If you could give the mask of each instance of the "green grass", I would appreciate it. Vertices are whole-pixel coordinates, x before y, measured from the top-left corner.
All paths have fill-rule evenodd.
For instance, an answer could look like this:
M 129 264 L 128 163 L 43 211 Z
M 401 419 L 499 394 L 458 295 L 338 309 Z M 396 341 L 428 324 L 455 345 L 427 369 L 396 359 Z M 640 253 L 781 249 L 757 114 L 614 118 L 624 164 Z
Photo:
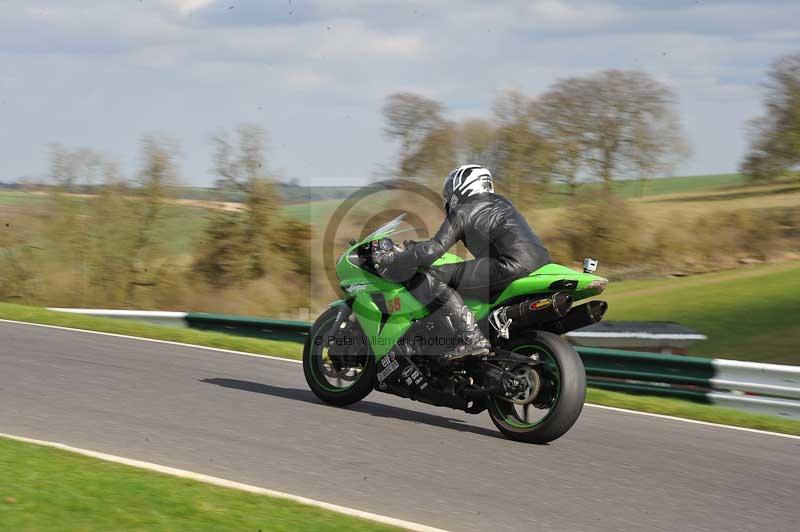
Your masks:
M 399 529 L 281 499 L 224 488 L 104 461 L 52 448 L 0 438 L 0 529 L 10 531 L 84 531 L 137 530 L 160 531 L 188 530 L 197 531 L 238 530 L 254 531 L 386 531 Z
M 47 310 L 41 308 L 5 303 L 0 303 L 0 319 L 5 319 L 105 332 L 192 344 L 211 347 L 296 359 L 300 359 L 302 355 L 302 345 L 297 343 L 235 336 L 222 333 L 167 327 L 120 319 L 88 316 Z
M 800 421 L 781 417 L 744 412 L 732 409 L 675 399 L 642 395 L 634 395 L 592 388 L 588 388 L 587 393 L 587 402 L 602 405 L 665 415 L 715 423 L 795 435 L 800 435 Z
M 729 271 L 679 278 L 611 283 L 603 298 L 609 302 L 608 320 L 656 320 L 673 321 L 696 329 L 708 336 L 708 340 L 697 342 L 691 349 L 690 354 L 703 356 L 800 365 L 800 328 L 796 322 L 800 312 L 800 261 L 778 264 L 751 266 Z

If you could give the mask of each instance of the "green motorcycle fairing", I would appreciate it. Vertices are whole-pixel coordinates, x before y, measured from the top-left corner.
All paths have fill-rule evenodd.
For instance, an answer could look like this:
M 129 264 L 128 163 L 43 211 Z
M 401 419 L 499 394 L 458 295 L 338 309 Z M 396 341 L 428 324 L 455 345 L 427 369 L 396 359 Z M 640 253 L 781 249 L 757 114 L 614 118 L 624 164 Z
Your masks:
M 390 236 L 392 231 L 374 233 L 363 241 L 350 246 L 337 262 L 335 269 L 342 289 L 350 296 L 349 301 L 358 321 L 372 348 L 373 353 L 377 359 L 383 358 L 408 330 L 413 322 L 428 315 L 428 309 L 418 301 L 401 284 L 386 280 L 352 263 L 350 259 L 356 252 L 358 247 L 368 242 Z M 547 296 L 555 292 L 570 291 L 575 301 L 597 295 L 603 291 L 608 280 L 596 275 L 577 271 L 551 262 L 524 277 L 514 281 L 492 302 L 482 302 L 475 300 L 465 300 L 465 304 L 472 310 L 478 320 L 485 318 L 495 308 L 505 302 L 520 296 L 531 295 Z M 446 253 L 433 264 L 435 265 L 455 263 L 465 260 L 455 254 Z M 569 282 L 570 290 L 552 288 L 552 284 L 560 281 Z M 332 304 L 346 304 L 343 299 Z M 376 300 L 384 302 L 380 306 Z

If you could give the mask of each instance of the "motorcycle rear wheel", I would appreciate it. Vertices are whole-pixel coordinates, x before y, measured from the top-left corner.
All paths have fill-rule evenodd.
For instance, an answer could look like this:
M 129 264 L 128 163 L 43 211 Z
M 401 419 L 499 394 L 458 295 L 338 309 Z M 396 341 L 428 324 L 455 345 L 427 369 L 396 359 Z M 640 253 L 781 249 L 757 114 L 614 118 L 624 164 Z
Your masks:
M 327 352 L 329 348 L 328 342 L 339 308 L 331 307 L 321 314 L 313 324 L 305 343 L 303 354 L 303 368 L 306 381 L 313 393 L 320 399 L 326 403 L 337 406 L 345 406 L 358 402 L 367 396 L 374 389 L 375 375 L 375 361 L 371 351 L 368 347 L 360 365 L 346 370 L 337 370 L 333 367 Z
M 585 371 L 581 360 L 573 347 L 559 336 L 545 332 L 537 332 L 534 337 L 516 339 L 506 343 L 502 347 L 507 350 L 528 356 L 535 356 L 547 366 L 542 376 L 543 387 L 539 394 L 548 393 L 553 396 L 534 399 L 531 403 L 538 403 L 546 399 L 549 408 L 540 419 L 529 420 L 528 415 L 529 410 L 545 410 L 533 404 L 524 405 L 523 409 L 524 415 L 520 413 L 517 405 L 493 396 L 487 401 L 488 411 L 496 427 L 507 437 L 513 440 L 529 443 L 544 444 L 563 436 L 576 422 L 580 414 L 585 400 L 586 386 Z

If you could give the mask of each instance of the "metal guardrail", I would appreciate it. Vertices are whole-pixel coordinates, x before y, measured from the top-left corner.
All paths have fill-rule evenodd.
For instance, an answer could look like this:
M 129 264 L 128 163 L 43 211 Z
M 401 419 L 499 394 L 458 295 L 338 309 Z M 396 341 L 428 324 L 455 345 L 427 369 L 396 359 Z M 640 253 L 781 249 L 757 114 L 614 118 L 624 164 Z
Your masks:
M 800 367 L 795 366 L 673 355 L 590 348 L 576 348 L 586 368 L 588 384 L 595 387 L 625 392 L 673 397 L 714 404 L 737 409 L 790 417 L 800 419 Z
M 305 343 L 311 324 L 306 322 L 268 319 L 242 316 L 192 312 L 186 315 L 185 320 L 190 328 L 215 331 L 244 336 Z
M 800 366 L 792 366 L 652 353 L 585 347 L 576 347 L 586 369 L 588 384 L 595 387 L 632 393 L 673 397 L 714 404 L 739 409 L 790 417 L 800 419 Z M 219 314 L 149 311 L 113 311 L 93 309 L 51 309 L 69 312 L 148 321 L 162 324 L 223 332 L 236 335 L 305 343 L 311 323 Z

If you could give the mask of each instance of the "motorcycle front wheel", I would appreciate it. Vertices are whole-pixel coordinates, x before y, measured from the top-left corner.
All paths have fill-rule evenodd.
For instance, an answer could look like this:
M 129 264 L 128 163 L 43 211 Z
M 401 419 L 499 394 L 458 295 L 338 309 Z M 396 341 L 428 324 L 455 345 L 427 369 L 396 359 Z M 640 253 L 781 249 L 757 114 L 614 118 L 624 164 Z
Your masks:
M 337 334 L 333 329 L 339 309 L 338 307 L 331 307 L 321 314 L 312 326 L 305 343 L 302 360 L 305 379 L 313 393 L 324 402 L 337 406 L 346 406 L 362 400 L 373 390 L 375 378 L 375 361 L 369 346 L 356 334 L 351 334 L 352 338 L 342 337 L 341 332 Z
M 487 402 L 488 411 L 496 427 L 508 438 L 528 443 L 543 444 L 561 437 L 574 425 L 580 414 L 585 400 L 586 386 L 585 371 L 581 360 L 573 347 L 559 336 L 545 332 L 537 332 L 534 336 L 513 340 L 502 345 L 504 349 L 537 359 L 541 363 L 534 366 L 535 375 L 531 375 L 531 388 L 537 390 L 536 394 L 527 402 L 507 397 L 492 396 Z M 524 373 L 527 369 L 521 368 L 517 370 Z

